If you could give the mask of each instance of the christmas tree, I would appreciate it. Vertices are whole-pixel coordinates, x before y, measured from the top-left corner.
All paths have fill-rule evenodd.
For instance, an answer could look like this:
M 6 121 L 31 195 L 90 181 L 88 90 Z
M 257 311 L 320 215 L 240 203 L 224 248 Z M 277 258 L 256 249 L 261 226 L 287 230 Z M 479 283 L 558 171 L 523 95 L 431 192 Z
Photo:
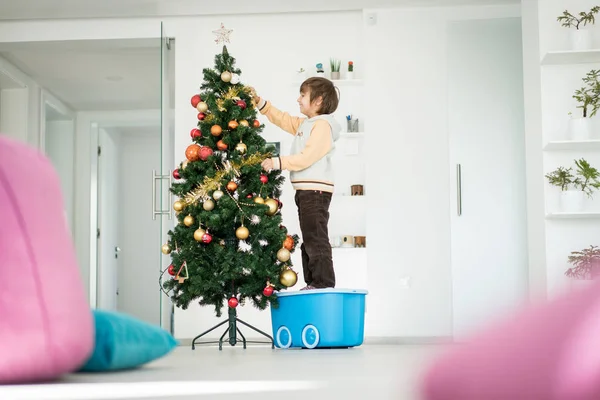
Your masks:
M 235 60 L 224 45 L 221 54 L 215 55 L 215 67 L 203 69 L 204 80 L 200 87 L 200 93 L 192 97 L 191 105 L 196 109 L 198 124 L 191 132 L 191 143 L 185 151 L 185 159 L 173 173 L 175 179 L 170 191 L 179 198 L 173 204 L 179 223 L 169 233 L 169 241 L 162 246 L 163 253 L 170 254 L 172 263 L 163 273 L 168 272 L 172 278 L 161 283 L 176 306 L 186 309 L 192 301 L 198 300 L 200 305 L 213 305 L 217 316 L 222 314 L 224 303 L 228 303 L 230 320 L 237 305 L 249 300 L 262 311 L 269 305 L 278 306 L 273 292 L 296 284 L 297 274 L 292 270 L 291 256 L 298 239 L 298 235 L 289 235 L 282 224 L 280 195 L 284 178 L 278 170 L 266 172 L 261 169 L 261 162 L 272 155 L 266 141 L 260 134 L 264 127 L 256 118 L 257 114 L 250 88 L 240 82 L 241 71 L 235 66 Z

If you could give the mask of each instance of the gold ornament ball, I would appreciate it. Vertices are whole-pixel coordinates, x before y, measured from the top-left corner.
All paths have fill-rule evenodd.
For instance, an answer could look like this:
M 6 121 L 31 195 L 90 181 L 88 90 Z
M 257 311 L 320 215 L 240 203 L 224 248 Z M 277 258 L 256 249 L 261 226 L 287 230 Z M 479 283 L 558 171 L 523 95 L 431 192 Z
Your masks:
M 269 208 L 266 212 L 267 215 L 271 216 L 275 214 L 278 210 L 278 204 L 274 199 L 270 199 L 270 198 L 266 200 L 265 200 L 264 204 L 268 206 Z
M 249 127 L 249 122 L 246 120 L 242 120 L 238 123 L 241 125 L 247 127 Z
M 286 262 L 289 261 L 290 257 L 291 256 L 290 251 L 285 248 L 281 248 L 277 253 L 277 259 L 282 262 Z
M 240 153 L 243 154 L 247 151 L 247 146 L 243 143 L 241 142 L 237 144 L 235 149 Z
M 203 209 L 207 211 L 210 211 L 214 209 L 215 205 L 214 201 L 210 199 L 204 201 L 203 205 Z
M 232 77 L 232 74 L 230 72 L 226 71 L 223 71 L 221 75 L 221 79 L 225 82 L 230 82 Z
M 178 212 L 182 211 L 184 207 L 184 203 L 178 200 L 173 205 L 173 209 Z
M 169 244 L 167 243 L 166 243 L 162 245 L 161 250 L 163 254 L 167 255 L 171 253 L 171 248 Z
M 254 197 L 254 202 L 257 204 L 265 204 L 265 200 L 261 197 L 260 196 L 255 198 Z
M 213 197 L 215 200 L 219 200 L 224 194 L 221 190 L 217 190 L 213 192 Z
M 295 285 L 297 282 L 297 278 L 298 280 L 297 274 L 292 270 L 288 268 L 285 269 L 285 270 L 281 272 L 279 279 L 281 284 L 287 287 L 291 287 Z
M 194 219 L 191 215 L 187 215 L 184 219 L 184 224 L 189 227 L 194 224 Z
M 208 111 L 208 107 L 207 103 L 203 102 L 199 102 L 201 103 L 198 103 L 197 107 L 196 107 L 199 112 L 204 113 L 207 111 Z
M 240 226 L 236 231 L 236 237 L 241 240 L 244 240 L 248 238 L 249 236 L 249 229 L 244 226 Z
M 203 235 L 206 233 L 204 229 L 200 228 L 195 231 L 193 236 L 196 241 L 201 242 L 202 240 Z

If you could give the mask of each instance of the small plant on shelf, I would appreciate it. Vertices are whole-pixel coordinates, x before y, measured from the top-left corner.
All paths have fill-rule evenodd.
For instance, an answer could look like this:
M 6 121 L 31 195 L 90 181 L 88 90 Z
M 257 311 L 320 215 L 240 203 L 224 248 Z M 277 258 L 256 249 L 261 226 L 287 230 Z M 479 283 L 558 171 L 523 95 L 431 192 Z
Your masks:
M 566 168 L 561 166 L 555 170 L 545 175 L 551 185 L 559 187 L 561 191 L 574 190 L 578 180 L 572 173 L 572 168 Z
M 588 24 L 595 24 L 595 16 L 600 10 L 600 6 L 594 6 L 588 13 L 584 12 L 580 12 L 575 15 L 571 14 L 568 10 L 563 11 L 562 15 L 557 17 L 557 21 L 561 23 L 562 26 L 568 28 L 573 27 L 578 30 L 582 27 Z
M 578 176 L 575 180 L 575 184 L 577 188 L 587 194 L 591 199 L 593 191 L 600 189 L 600 172 L 595 168 L 590 165 L 589 162 L 582 158 L 583 159 L 578 160 L 574 160 L 577 167 L 577 174 Z
M 347 78 L 348 79 L 353 79 L 354 68 L 354 64 L 353 61 L 348 61 Z
M 578 102 L 577 108 L 582 109 L 582 117 L 585 118 L 595 116 L 600 106 L 600 70 L 590 70 L 582 80 L 586 84 L 580 89 L 576 90 L 572 97 Z
M 336 59 L 331 58 L 333 59 L 330 59 L 331 77 L 333 79 L 339 79 L 340 77 L 340 73 L 341 61 Z
M 591 245 L 590 247 L 579 251 L 573 251 L 568 258 L 568 262 L 573 266 L 565 272 L 566 277 L 584 280 L 594 279 L 600 275 L 600 249 L 596 246 Z

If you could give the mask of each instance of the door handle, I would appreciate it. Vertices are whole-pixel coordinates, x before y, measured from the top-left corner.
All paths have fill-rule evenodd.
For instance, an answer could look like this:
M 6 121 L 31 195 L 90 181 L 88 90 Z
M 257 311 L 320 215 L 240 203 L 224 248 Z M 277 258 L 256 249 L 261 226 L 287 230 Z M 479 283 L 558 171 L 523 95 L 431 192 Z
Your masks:
M 172 194 L 170 190 L 168 190 L 169 196 L 169 204 L 167 210 L 156 210 L 156 184 L 157 180 L 168 180 L 170 187 L 171 185 L 171 171 L 166 175 L 157 175 L 156 170 L 153 170 L 152 191 L 153 220 L 156 220 L 156 215 L 168 215 L 168 219 L 171 220 L 172 218 L 172 208 L 169 206 L 172 202 Z
M 462 171 L 461 164 L 457 164 L 456 168 L 457 182 L 457 215 L 460 216 L 462 215 Z

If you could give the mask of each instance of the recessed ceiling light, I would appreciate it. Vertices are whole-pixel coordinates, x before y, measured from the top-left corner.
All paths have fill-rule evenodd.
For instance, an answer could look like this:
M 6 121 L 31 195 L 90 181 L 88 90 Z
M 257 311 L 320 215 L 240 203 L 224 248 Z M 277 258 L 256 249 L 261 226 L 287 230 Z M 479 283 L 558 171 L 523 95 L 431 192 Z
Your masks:
M 109 81 L 111 81 L 115 82 L 123 80 L 123 77 L 121 76 L 108 76 L 105 78 Z

